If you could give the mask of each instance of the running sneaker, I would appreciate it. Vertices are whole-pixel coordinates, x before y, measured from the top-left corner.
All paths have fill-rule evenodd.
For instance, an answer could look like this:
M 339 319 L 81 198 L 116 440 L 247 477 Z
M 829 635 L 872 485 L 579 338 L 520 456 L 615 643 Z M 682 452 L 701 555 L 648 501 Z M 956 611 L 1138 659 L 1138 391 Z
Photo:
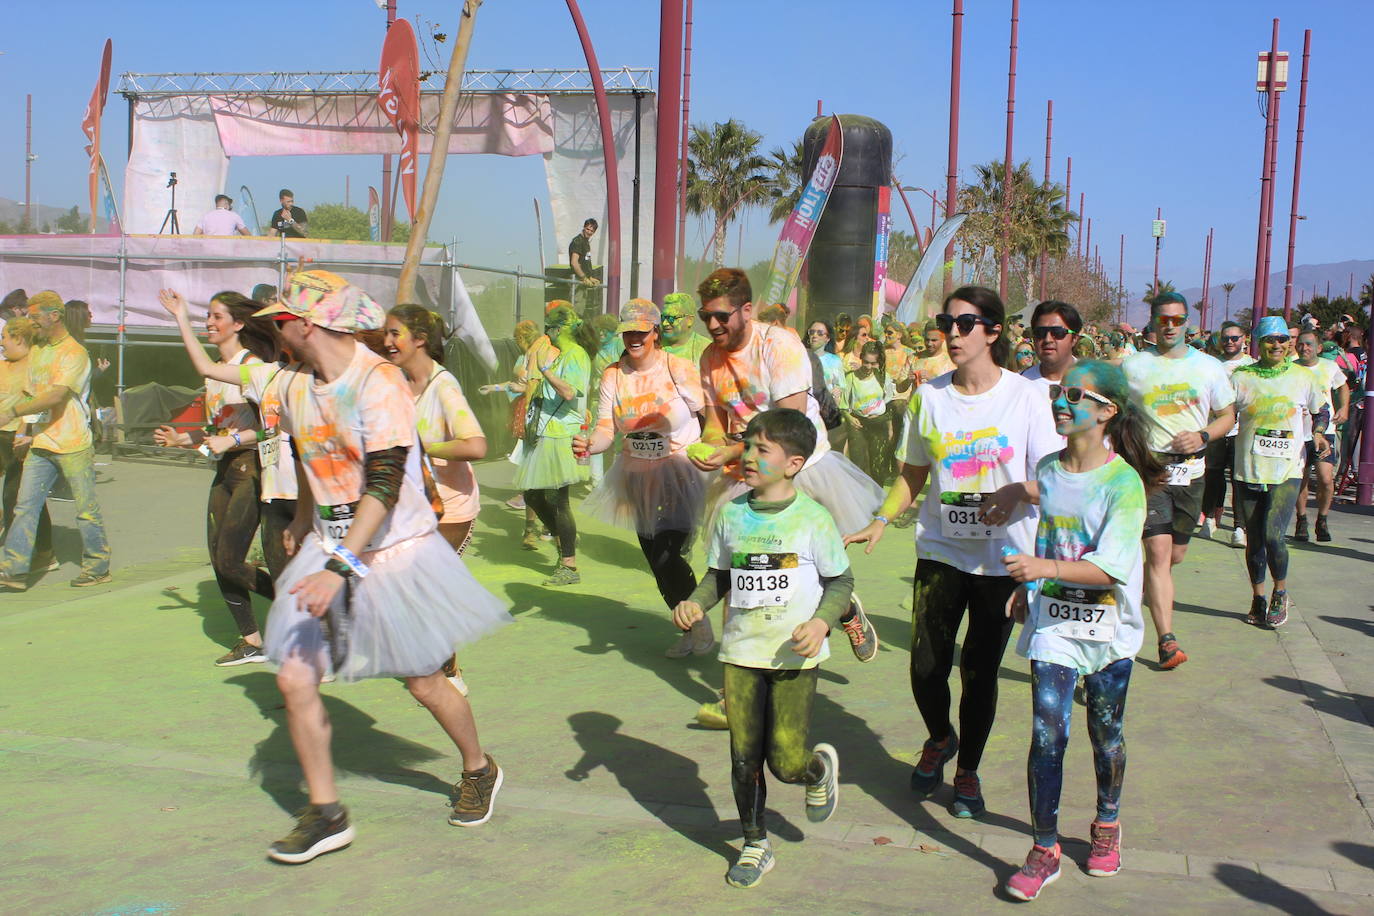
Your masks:
M 518 493 L 503 504 L 512 510 L 523 511 L 526 507 L 524 498 L 522 493 Z
M 486 757 L 487 765 L 483 770 L 477 771 L 464 770 L 461 779 L 454 787 L 456 797 L 448 823 L 455 826 L 472 827 L 486 823 L 492 816 L 494 799 L 503 784 L 504 773 L 488 753 Z
M 922 798 L 929 797 L 942 782 L 944 765 L 954 757 L 958 750 L 958 738 L 952 731 L 949 736 L 940 743 L 930 739 L 924 743 L 921 757 L 914 769 L 910 778 L 911 789 Z
M 1287 622 L 1292 603 L 1285 589 L 1284 591 L 1275 591 L 1270 598 L 1265 619 L 1265 625 L 1270 629 L 1276 629 Z
M 829 743 L 818 743 L 812 751 L 821 762 L 823 767 L 823 774 L 819 782 L 814 785 L 807 785 L 805 793 L 805 804 L 808 820 L 814 823 L 824 822 L 832 816 L 837 806 L 839 790 L 839 764 L 837 750 Z
M 251 645 L 241 638 L 227 654 L 221 656 L 213 663 L 218 667 L 230 667 L 252 663 L 262 663 L 268 660 L 263 647 Z
M 985 812 L 986 806 L 981 791 L 980 780 L 975 771 L 956 773 L 953 782 L 955 797 L 951 807 L 951 812 L 956 818 L 976 818 Z
M 1207 540 L 1212 540 L 1217 530 L 1216 525 L 1212 518 L 1206 517 L 1202 523 L 1199 533 L 1200 537 Z
M 91 587 L 112 581 L 112 576 L 110 573 L 100 574 L 94 574 L 83 572 L 69 582 L 71 586 L 77 588 Z
M 1101 824 L 1095 821 L 1090 825 L 1091 847 L 1086 863 L 1086 871 L 1091 877 L 1111 877 L 1121 870 L 1121 828 L 1119 823 Z
M 692 625 L 689 630 L 682 632 L 679 639 L 665 651 L 665 656 L 669 658 L 684 658 L 690 655 L 701 655 L 709 653 L 715 645 L 714 634 L 708 617 L 703 619 Z
M 715 701 L 704 703 L 700 706 L 696 714 L 696 721 L 701 727 L 711 730 L 727 730 L 729 726 L 723 697 Z
M 1247 539 L 1245 531 L 1243 527 L 1238 526 L 1233 529 L 1229 545 L 1233 548 L 1243 548 L 1247 546 Z
M 27 591 L 28 587 L 27 579 L 11 577 L 0 573 L 0 588 L 21 592 Z
M 1158 645 L 1159 664 L 1162 670 L 1171 670 L 1178 667 L 1188 660 L 1188 656 L 1180 647 L 1173 633 L 1166 633 L 1159 638 Z
M 542 582 L 541 585 L 556 587 L 570 585 L 580 584 L 581 580 L 580 575 L 575 568 L 560 564 L 554 573 L 547 579 Z
M 468 688 L 464 679 L 461 668 L 456 665 L 456 654 L 451 656 L 444 663 L 441 669 L 444 675 L 461 695 L 468 696 Z
M 1325 543 L 1330 542 L 1332 539 L 1329 529 L 1327 516 L 1319 514 L 1316 519 L 1315 528 L 1315 541 Z
M 1260 595 L 1253 596 L 1250 610 L 1247 616 L 1247 623 L 1259 627 L 1264 627 L 1268 603 L 1264 596 Z
M 875 658 L 879 647 L 879 640 L 876 629 L 864 611 L 862 603 L 856 594 L 851 597 L 850 618 L 841 620 L 841 626 L 848 637 L 855 657 L 862 663 L 870 662 Z
M 522 549 L 533 551 L 540 549 L 540 540 L 538 530 L 534 528 L 526 528 L 521 543 Z
M 1298 542 L 1309 542 L 1308 520 L 1305 514 L 1298 514 L 1294 533 L 1291 539 Z
M 1060 874 L 1060 864 L 1061 852 L 1060 847 L 1058 843 L 1051 849 L 1034 844 L 1022 867 L 1008 879 L 1005 889 L 1011 896 L 1024 901 L 1030 901 L 1036 899 L 1045 886 L 1056 881 Z
M 775 862 L 771 848 L 767 840 L 745 844 L 739 857 L 726 873 L 726 881 L 729 885 L 739 888 L 748 888 L 756 886 L 773 867 Z
M 49 553 L 42 556 L 34 558 L 30 566 L 30 573 L 51 572 L 58 570 L 62 564 L 53 554 Z
M 273 843 L 268 850 L 269 857 L 277 861 L 289 864 L 304 864 L 325 853 L 346 847 L 353 841 L 355 833 L 349 822 L 347 810 L 341 806 L 338 815 L 331 819 L 324 816 L 318 806 L 310 805 L 298 812 L 299 819 L 295 829 L 286 837 Z

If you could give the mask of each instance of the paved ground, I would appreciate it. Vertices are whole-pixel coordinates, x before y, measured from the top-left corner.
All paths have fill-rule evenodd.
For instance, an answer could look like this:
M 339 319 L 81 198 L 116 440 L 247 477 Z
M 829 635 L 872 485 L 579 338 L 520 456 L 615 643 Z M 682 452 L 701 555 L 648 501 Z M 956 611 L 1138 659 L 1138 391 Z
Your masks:
M 583 586 L 557 592 L 539 586 L 554 557 L 518 550 L 519 517 L 498 505 L 507 495 L 508 465 L 483 464 L 484 509 L 469 557 L 476 576 L 510 603 L 517 622 L 461 656 L 486 744 L 509 772 L 495 820 L 475 831 L 445 825 L 446 792 L 460 765 L 430 718 L 394 680 L 325 687 L 344 793 L 360 833 L 352 849 L 294 869 L 264 859 L 266 844 L 286 832 L 303 797 L 272 675 L 259 666 L 215 670 L 209 663 L 235 635 L 204 564 L 202 514 L 208 475 L 203 469 L 122 462 L 99 469 L 118 575 L 112 586 L 78 592 L 66 587 L 72 563 L 27 593 L 0 595 L 0 794 L 0 844 L 6 913 L 289 913 L 312 909 L 386 913 L 447 906 L 513 912 L 657 912 L 689 902 L 694 911 L 985 912 L 1007 906 L 996 890 L 1028 849 L 1024 761 L 1029 731 L 1028 666 L 1010 653 L 1003 665 L 1001 713 L 981 771 L 991 813 L 975 823 L 948 815 L 949 789 L 917 804 L 905 784 L 924 735 L 908 692 L 905 596 L 914 559 L 908 532 L 894 532 L 872 557 L 853 556 L 859 584 L 886 643 L 875 663 L 861 667 L 841 645 L 824 673 L 813 733 L 840 749 L 843 789 L 836 819 L 818 828 L 804 820 L 800 789 L 773 784 L 778 867 L 755 892 L 733 891 L 720 880 L 739 835 L 729 791 L 726 736 L 694 727 L 693 711 L 720 684 L 717 662 L 661 656 L 674 635 L 635 545 L 624 535 L 590 523 L 582 533 Z M 1365 804 L 1374 798 L 1374 687 L 1369 562 L 1374 556 L 1374 516 L 1345 510 L 1332 518 L 1337 543 L 1296 549 L 1291 580 L 1299 611 L 1279 634 L 1256 631 L 1241 621 L 1248 602 L 1240 554 L 1218 543 L 1197 544 L 1179 575 L 1179 633 L 1193 660 L 1176 672 L 1159 672 L 1148 657 L 1136 666 L 1127 723 L 1130 757 L 1123 808 L 1126 870 L 1105 882 L 1069 868 L 1041 903 L 1061 912 L 1140 911 L 1161 905 L 1180 912 L 1374 912 L 1374 830 Z M 1070 855 L 1081 859 L 1094 797 L 1090 751 L 1079 721 L 1070 747 L 1061 822 Z M 63 560 L 77 551 L 69 504 L 56 506 Z

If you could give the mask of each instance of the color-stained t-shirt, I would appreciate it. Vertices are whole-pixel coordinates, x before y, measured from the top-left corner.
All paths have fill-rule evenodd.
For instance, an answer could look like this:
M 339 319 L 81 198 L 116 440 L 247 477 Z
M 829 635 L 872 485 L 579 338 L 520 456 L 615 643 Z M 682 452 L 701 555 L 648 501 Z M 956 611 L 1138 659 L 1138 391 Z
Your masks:
M 789 330 L 754 321 L 750 323 L 750 338 L 739 351 L 729 351 L 713 342 L 701 356 L 701 374 L 706 406 L 724 409 L 727 420 L 726 434 L 742 434 L 754 415 L 769 409 L 783 398 L 800 393 L 806 393 L 806 414 L 817 428 L 817 446 L 807 464 L 816 461 L 829 450 L 828 436 L 819 412 L 819 406 L 810 393 L 812 378 L 811 365 L 805 349 L 799 338 Z
M 666 352 L 656 353 L 651 365 L 642 370 L 635 370 L 625 358 L 607 368 L 601 376 L 596 427 L 598 431 L 626 434 L 621 442 L 624 455 L 656 459 L 680 451 L 700 439 L 701 429 L 696 415 L 703 407 L 704 398 L 698 368 L 694 363 Z
M 944 374 L 954 371 L 955 367 L 946 350 L 942 349 L 939 355 L 914 360 L 913 373 L 915 380 L 915 384 L 919 385 L 933 380 Z
M 1038 362 L 1020 373 L 1022 377 L 1035 382 L 1041 386 L 1047 393 L 1050 386 L 1055 384 L 1059 384 L 1061 380 L 1051 380 L 1044 377 L 1041 365 Z M 1071 358 L 1063 373 L 1067 374 L 1068 370 L 1078 360 L 1075 358 Z
M 816 354 L 821 366 L 823 379 L 836 405 L 842 408 L 844 404 L 844 387 L 846 374 L 839 355 L 819 350 Z
M 896 383 L 900 384 L 912 378 L 917 360 L 913 351 L 906 347 L 900 345 L 895 348 L 885 348 L 885 374 Z M 895 396 L 905 401 L 910 395 L 911 387 L 904 392 L 899 393 Z
M 1060 448 L 1061 440 L 1055 430 L 1049 400 L 1039 385 L 1003 368 L 1000 380 L 989 390 L 977 395 L 964 395 L 954 387 L 951 373 L 921 385 L 911 399 L 899 454 L 905 464 L 930 468 L 929 486 L 915 524 L 918 557 L 943 563 L 975 575 L 1005 575 L 999 552 L 1009 544 L 1021 552 L 1031 552 L 1038 518 L 1035 508 L 1022 503 L 1004 526 L 989 526 L 976 522 L 982 503 L 1003 486 L 1032 479 L 1040 459 Z
M 11 361 L 0 357 L 0 410 L 7 410 L 15 404 L 24 399 L 24 394 L 29 377 L 29 363 L 27 355 L 23 360 Z M 16 432 L 24 421 L 21 417 L 17 417 L 8 424 L 0 427 L 0 432 Z
M 677 344 L 664 344 L 663 349 L 670 354 L 690 361 L 695 366 L 700 366 L 700 360 L 702 355 L 711 342 L 709 338 L 695 333 L 689 333 Z
M 1239 368 L 1233 375 L 1240 428 L 1235 445 L 1234 475 L 1236 480 L 1257 484 L 1278 484 L 1301 475 L 1304 460 L 1303 411 L 1319 412 L 1329 401 L 1329 395 L 1311 370 L 1285 361 L 1274 367 L 1264 369 L 1258 363 Z
M 71 393 L 57 405 L 39 415 L 40 419 L 30 425 L 29 432 L 33 437 L 33 447 L 61 454 L 73 453 L 92 447 L 93 441 L 90 425 L 89 403 L 91 374 L 91 362 L 87 350 L 70 335 L 55 344 L 34 347 L 30 352 L 27 394 L 36 395 L 56 386 L 67 388 Z
M 814 667 L 829 657 L 828 639 L 814 658 L 804 658 L 791 650 L 793 629 L 814 617 L 824 592 L 821 578 L 841 575 L 851 566 L 831 513 L 799 491 L 792 504 L 777 512 L 759 512 L 750 507 L 748 492 L 725 504 L 715 520 L 706 551 L 712 569 L 730 571 L 731 582 L 719 655 L 721 662 L 746 667 L 770 669 L 802 669 Z
M 1089 561 L 1115 580 L 1110 587 L 1081 585 L 1043 580 L 1037 584 L 1017 645 L 1017 652 L 1026 658 L 1070 667 L 1082 675 L 1096 673 L 1119 659 L 1133 657 L 1142 645 L 1144 633 L 1142 602 L 1143 568 L 1141 533 L 1146 517 L 1145 488 L 1136 470 L 1115 454 L 1104 466 L 1078 474 L 1065 470 L 1057 453 L 1040 461 L 1036 474 L 1040 495 L 1040 510 L 1035 549 L 1036 556 L 1067 562 Z M 1088 606 L 1098 606 L 1094 621 L 1085 621 Z M 1058 599 L 1062 595 L 1078 605 L 1077 612 Z M 1063 624 L 1086 622 L 1091 627 L 1075 628 Z
M 206 425 L 220 431 L 255 429 L 261 428 L 256 410 L 248 401 L 241 386 L 230 384 L 214 379 L 206 379 L 204 400 Z M 263 362 L 244 347 L 223 364 L 242 367 Z
M 483 437 L 484 433 L 457 380 L 447 369 L 436 363 L 432 368 L 428 384 L 416 400 L 417 429 L 421 443 L 426 448 L 448 441 Z M 429 457 L 429 463 L 444 506 L 442 522 L 446 524 L 470 521 L 478 515 L 480 501 L 478 484 L 470 461 Z
M 888 403 L 896 397 L 895 383 L 891 376 L 880 382 L 876 372 L 870 372 L 866 377 L 856 372 L 846 376 L 845 381 L 842 404 L 846 409 L 864 418 L 880 417 L 886 412 Z
M 240 365 L 241 389 L 248 400 L 257 405 L 265 438 L 257 444 L 261 469 L 260 499 L 264 502 L 275 500 L 294 500 L 299 495 L 289 435 L 279 428 L 279 413 L 268 414 L 263 406 L 271 399 L 280 399 L 271 389 L 280 382 L 291 378 L 291 371 L 275 363 L 256 362 Z M 295 364 L 290 369 L 299 370 L 299 364 Z
M 1346 376 L 1334 360 L 1319 358 L 1315 366 L 1303 366 L 1316 376 L 1319 387 L 1326 392 L 1330 415 L 1334 418 L 1335 409 L 1332 391 L 1346 384 Z M 1303 418 L 1304 441 L 1312 441 L 1312 414 L 1304 409 Z M 1333 418 L 1321 432 L 1329 438 L 1335 431 L 1336 425 Z
M 1152 346 L 1123 360 L 1122 368 L 1130 387 L 1132 400 L 1143 412 L 1146 420 L 1148 447 L 1157 452 L 1170 453 L 1169 444 L 1178 433 L 1200 431 L 1211 422 L 1211 413 L 1234 404 L 1235 396 L 1225 370 L 1217 359 L 1191 347 L 1184 347 L 1185 356 L 1178 358 L 1160 356 Z
M 533 429 L 540 437 L 555 438 L 570 438 L 578 433 L 584 422 L 591 371 L 591 359 L 582 347 L 574 345 L 560 352 L 550 366 L 550 372 L 574 389 L 574 398 L 564 399 L 536 366 L 532 370 L 532 377 L 538 379 L 533 399 L 527 409 L 527 430 L 533 423 Z
M 1256 360 L 1247 353 L 1243 351 L 1235 359 L 1227 360 L 1219 360 L 1227 374 L 1228 380 L 1232 378 L 1236 369 L 1242 366 L 1254 363 Z M 1239 421 L 1238 418 L 1227 435 L 1228 438 L 1236 436 L 1239 429 Z

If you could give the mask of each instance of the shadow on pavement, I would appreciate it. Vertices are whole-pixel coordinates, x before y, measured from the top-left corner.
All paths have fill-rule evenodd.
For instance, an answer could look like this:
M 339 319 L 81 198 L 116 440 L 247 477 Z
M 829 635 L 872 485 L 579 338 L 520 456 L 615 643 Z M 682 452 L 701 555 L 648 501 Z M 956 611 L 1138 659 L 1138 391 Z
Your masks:
M 445 756 L 432 748 L 377 729 L 374 718 L 335 696 L 323 693 L 322 698 L 332 726 L 332 751 L 335 770 L 366 776 L 382 782 L 413 787 L 449 798 L 451 785 L 433 774 L 415 769 L 415 765 L 440 759 Z M 277 726 L 269 736 L 257 744 L 249 763 L 250 772 L 259 778 L 262 788 L 284 811 L 293 812 L 304 806 L 308 799 L 302 788 L 302 776 L 286 724 L 285 706 L 272 672 L 260 671 L 227 678 L 226 683 L 240 687 L 262 715 Z M 452 762 L 456 772 L 462 764 Z M 436 722 L 436 735 L 443 736 Z
M 1313 553 L 1330 555 L 1353 560 L 1367 562 L 1374 561 L 1374 553 L 1351 548 L 1335 546 L 1330 543 L 1316 543 L 1295 541 L 1289 538 L 1288 545 L 1290 549 L 1304 553 L 1312 552 Z
M 190 597 L 190 592 L 174 587 L 162 589 L 161 596 L 172 603 L 158 605 L 157 610 L 194 610 L 202 619 L 202 629 L 208 640 L 227 648 L 232 646 L 239 640 L 239 632 L 213 578 L 201 581 L 197 584 L 194 598 Z M 255 598 L 254 606 L 260 625 L 265 623 L 266 609 L 261 601 Z
M 1216 879 L 1236 894 L 1273 908 L 1280 912 L 1290 914 L 1330 914 L 1331 912 L 1306 895 L 1257 872 L 1234 864 L 1218 864 L 1212 873 Z
M 1361 710 L 1364 705 L 1374 703 L 1374 697 L 1358 694 L 1348 691 L 1335 691 L 1302 679 L 1279 675 L 1264 677 L 1262 682 L 1304 697 L 1304 703 L 1314 709 L 1362 725 L 1370 724 Z
M 1319 620 L 1354 630 L 1366 636 L 1374 636 L 1374 620 L 1348 617 L 1338 617 L 1326 615 L 1318 615 Z M 1371 607 L 1370 611 L 1374 611 L 1374 607 Z
M 581 757 L 565 774 L 569 780 L 582 781 L 596 768 L 605 767 L 632 799 L 674 830 L 706 849 L 732 861 L 735 852 L 726 841 L 726 827 L 716 816 L 696 761 L 642 739 L 625 734 L 619 730 L 623 723 L 619 718 L 603 712 L 583 711 L 567 717 L 576 741 L 583 752 Z M 687 806 L 697 810 L 677 812 L 663 809 L 663 805 Z
M 1332 848 L 1352 862 L 1365 868 L 1374 868 L 1374 846 L 1363 844 L 1343 841 L 1339 841 L 1332 844 Z

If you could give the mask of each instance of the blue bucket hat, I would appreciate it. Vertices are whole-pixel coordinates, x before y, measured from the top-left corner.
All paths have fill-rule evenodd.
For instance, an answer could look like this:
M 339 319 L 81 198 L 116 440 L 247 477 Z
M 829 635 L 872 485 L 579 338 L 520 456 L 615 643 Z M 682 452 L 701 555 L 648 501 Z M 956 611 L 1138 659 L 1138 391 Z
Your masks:
M 1257 326 L 1255 336 L 1260 339 L 1273 335 L 1288 336 L 1289 331 L 1287 323 L 1283 317 L 1278 315 L 1267 315 L 1261 319 Z

